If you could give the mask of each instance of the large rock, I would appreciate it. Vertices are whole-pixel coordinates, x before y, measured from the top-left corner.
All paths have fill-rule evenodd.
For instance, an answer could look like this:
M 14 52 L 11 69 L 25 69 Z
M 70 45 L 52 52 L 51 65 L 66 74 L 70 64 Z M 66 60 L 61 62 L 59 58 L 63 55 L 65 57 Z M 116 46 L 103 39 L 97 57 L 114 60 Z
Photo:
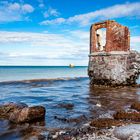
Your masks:
M 114 119 L 119 120 L 127 120 L 136 121 L 140 122 L 140 112 L 127 112 L 123 111 L 119 111 L 117 112 L 113 115 Z
M 21 110 L 26 107 L 28 107 L 26 104 L 22 103 L 17 103 L 9 102 L 11 103 L 6 103 L 2 105 L 1 103 L 0 108 L 0 118 L 9 118 L 10 114 L 14 112 L 16 110 Z
M 129 125 L 117 127 L 115 128 L 114 132 L 113 132 L 116 137 L 120 139 L 129 140 L 127 139 L 132 140 L 139 140 L 140 136 L 140 124 L 131 124 Z
M 21 103 L 6 103 L 8 104 L 1 105 L 0 108 L 0 118 L 4 118 L 9 120 L 10 121 L 14 123 L 21 123 L 28 122 L 39 121 L 45 118 L 45 108 L 42 106 L 37 106 L 29 107 L 25 104 Z

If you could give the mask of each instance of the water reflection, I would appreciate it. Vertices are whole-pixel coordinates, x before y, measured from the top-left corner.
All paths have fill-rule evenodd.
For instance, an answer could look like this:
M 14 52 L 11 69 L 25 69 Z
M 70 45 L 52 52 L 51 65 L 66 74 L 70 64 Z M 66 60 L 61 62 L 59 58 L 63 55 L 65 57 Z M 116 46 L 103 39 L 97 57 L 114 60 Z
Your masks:
M 139 100 L 140 94 L 140 89 L 138 88 L 127 87 L 123 88 L 96 88 L 89 85 L 89 78 L 78 78 L 76 79 L 59 80 L 47 81 L 37 81 L 19 82 L 13 83 L 7 84 L 9 83 L 0 84 L 0 88 L 1 92 L 0 99 L 1 102 L 7 102 L 11 101 L 16 102 L 22 102 L 32 106 L 33 105 L 43 105 L 46 109 L 46 116 L 44 122 L 39 122 L 32 124 L 25 123 L 27 124 L 18 125 L 12 124 L 5 120 L 0 119 L 0 139 L 4 140 L 9 138 L 10 140 L 14 139 L 45 139 L 48 133 L 48 131 L 58 129 L 67 128 L 71 128 L 76 127 L 87 121 L 94 118 L 106 116 L 108 117 L 112 115 L 116 111 L 122 109 L 126 109 L 134 102 Z M 59 105 L 57 104 L 68 103 L 75 105 L 72 110 L 68 110 L 65 108 L 56 107 Z M 81 119 L 81 116 L 85 116 L 87 120 L 81 120 L 76 122 L 72 121 L 70 122 L 58 120 L 54 118 L 64 118 L 72 120 Z
M 139 95 L 140 89 L 136 88 L 129 87 L 115 88 L 99 88 L 90 86 L 89 94 L 89 98 L 88 101 L 91 106 L 90 110 L 93 118 L 99 117 L 100 115 L 105 114 L 108 112 L 112 113 L 119 110 L 124 110 L 128 108 L 131 104 L 139 100 Z M 98 108 L 98 103 L 101 106 L 99 107 Z M 108 114 L 109 116 L 109 113 Z
M 16 140 L 14 139 L 24 139 L 22 140 L 26 139 L 25 140 L 30 138 L 34 138 L 39 139 L 37 138 L 41 137 L 41 133 L 42 129 L 39 129 L 45 126 L 45 121 L 37 122 L 38 123 L 34 123 L 28 124 L 30 123 L 20 124 L 15 124 L 11 123 L 7 120 L 0 120 L 1 129 L 0 130 L 1 131 L 0 135 L 0 139 L 5 140 L 12 139 Z

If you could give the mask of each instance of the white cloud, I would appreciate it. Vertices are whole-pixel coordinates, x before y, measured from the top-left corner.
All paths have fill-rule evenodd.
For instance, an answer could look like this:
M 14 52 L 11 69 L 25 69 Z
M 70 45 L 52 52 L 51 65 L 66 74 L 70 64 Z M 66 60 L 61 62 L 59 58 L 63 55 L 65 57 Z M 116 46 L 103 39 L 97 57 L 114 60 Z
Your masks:
M 130 42 L 131 40 L 131 49 L 135 50 L 140 51 L 140 36 L 132 36 Z
M 20 9 L 20 4 L 18 3 L 12 3 L 14 4 L 9 4 L 8 9 L 11 10 L 15 10 L 13 11 L 18 10 Z
M 27 4 L 16 3 L 0 2 L 0 22 L 9 22 L 18 21 L 25 20 L 26 14 L 31 13 L 35 10 L 34 9 L 31 5 Z
M 132 44 L 133 43 L 140 43 L 140 36 L 135 36 L 131 37 Z
M 61 24 L 65 22 L 66 20 L 63 18 L 56 18 L 58 19 L 51 20 L 47 20 L 40 23 L 40 25 L 45 25 L 54 24 L 52 25 L 57 24 Z
M 40 8 L 44 8 L 45 7 L 44 0 L 36 0 L 39 2 L 39 6 Z
M 74 38 L 78 38 L 82 40 L 89 40 L 89 32 L 80 30 L 73 30 L 75 31 L 70 31 L 70 33 Z
M 15 46 L 15 44 L 18 44 L 19 47 L 17 52 L 17 48 L 16 51 L 9 51 L 8 57 L 13 58 L 21 58 L 21 57 L 33 59 L 69 59 L 76 60 L 83 59 L 87 60 L 88 59 L 89 41 L 89 35 L 87 32 L 81 31 L 76 31 L 64 33 L 63 35 L 61 34 L 40 33 L 24 32 L 14 32 L 0 31 L 0 46 L 7 46 L 7 44 L 10 44 L 10 47 Z M 21 46 L 21 49 L 20 46 L 24 45 L 24 47 L 26 43 L 26 47 L 27 46 L 25 50 L 24 51 Z M 82 36 L 78 36 L 79 33 L 82 33 Z M 3 49 L 1 47 L 0 51 L 1 53 Z M 11 49 L 9 48 L 9 50 L 13 50 Z
M 29 65 L 68 65 L 69 63 L 73 63 L 76 65 L 86 65 L 88 64 L 89 44 L 89 32 L 84 31 L 80 30 L 76 30 L 72 31 L 66 31 L 62 34 L 53 34 L 48 32 L 42 33 L 22 32 L 16 32 L 0 31 L 0 61 L 3 60 L 9 64 L 17 64 L 17 60 L 19 65 L 21 65 L 21 60 L 25 64 L 29 63 Z M 140 51 L 139 47 L 140 45 L 140 36 L 132 36 L 131 39 L 131 49 L 136 49 L 134 50 Z M 4 52 L 3 45 L 5 49 L 6 48 L 8 48 Z M 15 50 L 15 46 L 17 46 L 16 48 Z
M 56 17 L 60 15 L 60 13 L 56 10 L 58 9 L 54 9 L 50 7 L 47 11 L 45 11 L 43 15 L 44 15 L 45 19 L 46 18 L 50 16 L 55 16 Z
M 67 31 L 62 34 L 53 34 L 48 32 L 42 33 L 23 32 L 16 32 L 0 31 L 0 44 L 14 44 L 18 43 L 20 44 L 24 43 L 28 44 L 33 47 L 45 47 L 50 49 L 54 52 L 55 49 L 57 49 L 63 53 L 69 54 L 69 52 L 74 53 L 78 53 L 84 51 L 88 51 L 89 47 L 89 32 L 80 30 L 75 30 L 73 31 Z M 135 46 L 139 47 L 139 46 L 135 44 L 140 44 L 140 36 L 132 36 L 131 39 L 131 46 Z M 70 51 L 67 53 L 62 51 Z
M 69 24 L 72 23 L 80 23 L 80 25 L 85 26 L 89 24 L 94 20 L 99 19 L 97 20 L 101 19 L 100 20 L 116 18 L 125 17 L 136 17 L 138 16 L 139 18 L 140 14 L 139 10 L 140 8 L 140 2 L 136 2 L 134 3 L 130 3 L 120 4 L 109 7 L 99 10 L 94 11 L 89 13 L 84 14 L 76 15 L 72 17 L 70 17 L 66 19 L 62 18 L 64 20 L 61 23 Z M 40 23 L 44 25 L 45 25 L 57 23 L 57 20 L 59 24 L 60 24 L 59 20 L 57 19 L 53 19 L 55 20 L 47 20 Z
M 34 9 L 31 5 L 27 4 L 23 4 L 25 5 L 21 6 L 21 10 L 25 13 L 31 13 L 35 10 Z

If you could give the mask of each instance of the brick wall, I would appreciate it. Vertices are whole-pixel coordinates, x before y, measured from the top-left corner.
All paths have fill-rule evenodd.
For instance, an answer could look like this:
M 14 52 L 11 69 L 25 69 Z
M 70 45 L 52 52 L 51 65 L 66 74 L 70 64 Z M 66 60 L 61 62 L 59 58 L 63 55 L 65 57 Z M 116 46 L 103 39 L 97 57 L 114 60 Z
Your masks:
M 90 53 L 99 52 L 98 48 L 96 47 L 97 41 L 96 31 L 99 29 L 104 28 L 106 28 L 106 43 L 104 51 L 106 52 L 117 51 L 129 51 L 130 49 L 130 33 L 128 28 L 124 26 L 123 26 L 116 22 L 111 20 L 107 20 L 107 21 L 96 23 L 91 26 L 90 33 Z

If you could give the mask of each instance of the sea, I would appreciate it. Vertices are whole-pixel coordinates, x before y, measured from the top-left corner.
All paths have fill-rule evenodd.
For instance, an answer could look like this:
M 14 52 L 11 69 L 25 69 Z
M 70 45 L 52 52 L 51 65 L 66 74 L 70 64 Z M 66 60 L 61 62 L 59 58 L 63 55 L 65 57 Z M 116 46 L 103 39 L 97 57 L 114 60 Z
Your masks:
M 12 124 L 7 120 L 0 118 L 0 140 L 14 140 L 35 139 L 39 139 L 43 138 L 46 139 L 50 131 L 58 129 L 71 129 L 82 126 L 82 125 L 87 123 L 93 119 L 105 117 L 111 117 L 114 112 L 118 110 L 124 109 L 128 109 L 131 104 L 136 101 L 140 101 L 140 89 L 134 87 L 112 88 L 108 88 L 94 87 L 90 85 L 90 81 L 87 74 L 87 66 L 76 66 L 73 68 L 66 66 L 0 66 L 0 105 L 9 102 L 20 102 L 25 103 L 29 106 L 33 106 L 40 105 L 45 107 L 46 111 L 45 120 L 42 122 L 20 124 Z M 72 104 L 74 108 L 68 109 L 64 107 L 60 107 L 60 104 Z

